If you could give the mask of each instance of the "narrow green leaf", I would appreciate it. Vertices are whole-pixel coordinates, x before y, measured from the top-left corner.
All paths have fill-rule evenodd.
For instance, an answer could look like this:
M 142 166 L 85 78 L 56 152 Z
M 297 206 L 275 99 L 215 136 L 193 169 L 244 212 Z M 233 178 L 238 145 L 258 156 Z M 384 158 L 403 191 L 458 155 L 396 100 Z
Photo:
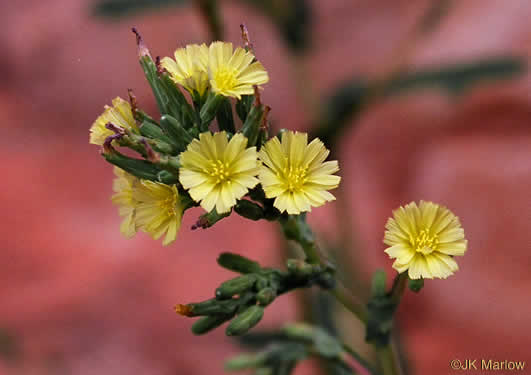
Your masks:
M 93 11 L 96 16 L 117 18 L 131 15 L 133 13 L 139 13 L 148 10 L 156 10 L 168 6 L 179 6 L 186 5 L 190 2 L 187 0 L 101 0 L 94 5 Z

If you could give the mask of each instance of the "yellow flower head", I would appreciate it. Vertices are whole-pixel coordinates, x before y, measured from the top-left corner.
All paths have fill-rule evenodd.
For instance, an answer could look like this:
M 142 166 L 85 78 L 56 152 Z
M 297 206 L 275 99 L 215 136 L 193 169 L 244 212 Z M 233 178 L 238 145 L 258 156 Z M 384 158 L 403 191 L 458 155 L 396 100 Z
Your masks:
M 184 188 L 189 189 L 190 196 L 197 202 L 201 202 L 201 207 L 210 212 L 215 206 L 217 213 L 226 213 L 235 205 L 237 200 L 243 197 L 250 189 L 257 185 L 259 179 L 255 177 L 258 171 L 258 165 L 256 147 L 246 148 L 248 139 L 240 133 L 236 134 L 228 141 L 226 132 L 222 131 L 213 135 L 209 132 L 200 134 L 199 140 L 195 139 L 189 144 L 187 150 L 181 154 L 180 159 L 181 164 L 180 173 L 180 181 Z
M 201 96 L 206 91 L 209 81 L 207 72 L 209 49 L 205 44 L 198 45 L 194 44 L 188 45 L 184 48 L 177 49 L 174 54 L 175 60 L 165 56 L 161 61 L 161 65 L 169 72 L 172 78 L 176 83 L 181 85 L 191 93 L 196 90 Z
M 260 151 L 259 158 L 265 164 L 260 168 L 259 178 L 267 198 L 275 198 L 274 206 L 282 212 L 286 211 L 290 214 L 298 214 L 302 212 L 311 211 L 311 207 L 318 207 L 329 201 L 335 200 L 334 196 L 327 191 L 337 187 L 340 181 L 340 177 L 332 174 L 339 170 L 337 161 L 324 162 L 329 153 L 320 140 L 315 138 L 309 145 L 307 141 L 307 134 L 289 131 L 282 134 L 282 141 L 275 137 L 268 141 Z
M 106 124 L 110 122 L 125 129 L 137 132 L 138 128 L 133 116 L 130 104 L 126 101 L 119 97 L 116 97 L 112 102 L 112 108 L 106 105 L 103 114 L 99 116 L 90 128 L 90 144 L 102 145 L 107 137 L 114 134 L 113 131 L 106 128 Z
M 125 237 L 130 238 L 136 234 L 138 228 L 150 234 L 155 240 L 167 233 L 162 245 L 167 245 L 175 240 L 180 226 L 184 208 L 181 202 L 176 186 L 172 186 L 137 178 L 115 166 L 114 170 L 116 177 L 112 185 L 115 193 L 112 197 L 112 201 L 119 206 L 119 215 L 125 217 L 121 225 L 120 230 Z
M 120 231 L 126 238 L 130 238 L 136 234 L 138 228 L 135 219 L 136 215 L 135 211 L 138 203 L 134 197 L 133 193 L 140 183 L 140 180 L 117 167 L 113 168 L 116 176 L 113 182 L 113 190 L 115 193 L 111 199 L 113 203 L 119 206 L 119 215 L 124 217 L 120 227 Z
M 431 202 L 420 201 L 419 205 L 413 202 L 392 212 L 395 218 L 389 218 L 386 225 L 384 243 L 391 246 L 384 251 L 391 257 L 396 259 L 392 266 L 400 273 L 407 271 L 410 279 L 429 278 L 446 278 L 458 270 L 458 266 L 452 256 L 463 256 L 467 248 L 467 242 L 464 238 L 464 232 L 458 218 L 447 208 Z
M 269 79 L 268 75 L 261 63 L 257 61 L 253 62 L 255 58 L 253 54 L 239 47 L 233 52 L 233 48 L 232 43 L 218 42 L 213 42 L 209 48 L 209 74 L 210 84 L 213 92 L 224 96 L 235 97 L 240 99 L 242 95 L 251 95 L 254 91 L 253 86 L 267 83 Z
M 136 210 L 136 221 L 138 226 L 144 231 L 148 233 L 156 240 L 165 234 L 165 237 L 162 244 L 167 245 L 175 241 L 178 231 L 180 227 L 184 208 L 175 185 L 167 185 L 162 183 L 145 180 L 141 180 L 140 186 L 134 192 L 133 196 L 138 202 Z

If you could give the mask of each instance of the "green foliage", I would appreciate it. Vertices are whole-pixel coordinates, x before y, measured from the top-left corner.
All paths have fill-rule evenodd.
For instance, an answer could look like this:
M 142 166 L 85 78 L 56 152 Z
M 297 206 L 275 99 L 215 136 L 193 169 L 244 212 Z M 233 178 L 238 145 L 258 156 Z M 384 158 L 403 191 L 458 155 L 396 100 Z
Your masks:
M 190 2 L 187 0 L 101 0 L 95 4 L 93 11 L 95 15 L 105 17 L 111 17 L 115 18 L 128 16 L 134 13 L 139 13 L 148 10 L 157 10 L 157 9 L 169 6 L 181 6 L 186 5 Z
M 265 307 L 272 303 L 277 297 L 292 290 L 300 288 L 306 288 L 316 285 L 323 286 L 324 274 L 333 277 L 333 270 L 318 264 L 309 265 L 299 260 L 300 267 L 293 267 L 294 260 L 288 260 L 290 267 L 287 272 L 269 268 L 263 268 L 256 262 L 237 254 L 223 253 L 218 259 L 218 263 L 227 269 L 242 273 L 243 275 L 224 282 L 216 289 L 215 298 L 201 302 L 181 305 L 177 311 L 183 315 L 191 317 L 200 316 L 210 316 L 212 319 L 202 319 L 193 326 L 192 331 L 202 335 L 206 330 L 214 329 L 225 321 L 232 320 L 225 333 L 230 336 L 243 334 L 259 323 L 263 316 Z M 306 269 L 304 273 L 299 272 L 299 268 Z
M 225 369 L 229 371 L 238 371 L 254 369 L 256 374 L 264 372 L 268 370 L 270 374 L 288 374 L 302 361 L 312 356 L 326 361 L 343 370 L 342 374 L 355 374 L 354 370 L 342 358 L 347 354 L 342 343 L 319 327 L 298 323 L 285 326 L 281 331 L 252 333 L 240 338 L 241 343 L 251 343 L 261 351 L 253 354 L 242 354 L 235 357 L 226 362 Z
M 519 77 L 528 69 L 525 60 L 513 57 L 500 57 L 465 63 L 453 64 L 431 69 L 426 69 L 413 72 L 407 72 L 399 74 L 384 82 L 372 82 L 359 78 L 354 78 L 337 88 L 328 98 L 324 99 L 323 111 L 314 127 L 313 134 L 328 144 L 334 143 L 339 136 L 343 134 L 344 129 L 350 125 L 350 121 L 360 113 L 367 102 L 379 97 L 386 97 L 423 89 L 440 89 L 445 91 L 450 95 L 459 95 L 479 84 Z

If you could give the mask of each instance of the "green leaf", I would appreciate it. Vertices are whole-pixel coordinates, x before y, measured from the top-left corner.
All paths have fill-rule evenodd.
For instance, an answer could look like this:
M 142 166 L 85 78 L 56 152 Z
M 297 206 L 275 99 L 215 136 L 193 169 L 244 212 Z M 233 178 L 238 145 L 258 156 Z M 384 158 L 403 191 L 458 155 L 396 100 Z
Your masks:
M 333 143 L 336 137 L 339 136 L 348 125 L 350 120 L 361 111 L 363 102 L 366 96 L 368 88 L 368 83 L 362 79 L 356 78 L 336 89 L 337 90 L 324 100 L 323 106 L 324 110 L 312 132 L 314 136 L 322 140 L 325 144 L 329 145 Z
M 133 13 L 139 13 L 148 10 L 156 10 L 168 6 L 179 6 L 186 5 L 190 2 L 186 0 L 104 0 L 97 2 L 94 6 L 93 11 L 96 16 L 107 17 L 122 17 L 131 15 Z
M 285 43 L 291 48 L 293 52 L 299 54 L 305 52 L 310 44 L 310 31 L 312 24 L 312 14 L 309 0 L 272 1 L 256 0 L 243 0 L 244 2 L 255 6 L 270 18 L 273 24 L 275 24 Z
M 348 125 L 352 119 L 362 111 L 367 100 L 374 100 L 380 97 L 387 97 L 404 93 L 415 90 L 428 89 L 442 89 L 450 95 L 459 95 L 479 84 L 501 80 L 505 80 L 519 77 L 527 71 L 527 64 L 525 59 L 514 57 L 504 56 L 469 62 L 452 64 L 434 68 L 428 68 L 413 72 L 405 72 L 398 75 L 386 82 L 373 82 L 360 78 L 355 78 L 337 88 L 324 102 L 324 110 L 314 128 L 313 135 L 319 138 L 326 144 L 332 144 Z
M 458 95 L 478 84 L 485 82 L 489 82 L 514 78 L 519 76 L 526 72 L 527 65 L 524 59 L 512 57 L 498 57 L 472 62 L 449 65 L 433 69 L 428 69 L 404 74 L 388 82 L 381 92 L 385 95 L 394 95 L 413 90 L 430 87 L 431 88 L 439 88 L 447 91 L 451 95 Z

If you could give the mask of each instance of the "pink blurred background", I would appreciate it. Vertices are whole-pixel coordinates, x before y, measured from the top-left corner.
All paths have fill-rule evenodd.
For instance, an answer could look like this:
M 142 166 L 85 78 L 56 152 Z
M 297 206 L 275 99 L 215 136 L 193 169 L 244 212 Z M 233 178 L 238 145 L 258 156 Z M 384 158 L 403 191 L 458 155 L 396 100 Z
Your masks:
M 172 305 L 210 298 L 216 285 L 233 275 L 217 266 L 214 259 L 222 251 L 236 251 L 274 267 L 282 264 L 282 244 L 274 224 L 245 221 L 234 215 L 206 231 L 189 231 L 201 210 L 187 212 L 178 240 L 167 248 L 141 234 L 131 241 L 120 237 L 117 209 L 110 204 L 112 169 L 99 155 L 98 148 L 88 144 L 88 127 L 111 99 L 133 88 L 142 107 L 156 114 L 155 102 L 138 66 L 131 25 L 141 30 L 154 55 L 169 55 L 180 45 L 208 40 L 208 31 L 195 7 L 174 8 L 134 16 L 115 22 L 91 17 L 89 0 L 0 1 L 0 75 L 0 125 L 4 130 L 0 148 L 5 180 L 0 195 L 2 208 L 0 270 L 0 330 L 14 337 L 15 356 L 0 356 L 0 374 L 221 374 L 224 359 L 241 350 L 219 330 L 202 338 L 190 334 L 191 320 L 175 315 Z M 359 277 L 366 281 L 375 269 L 384 268 L 393 274 L 382 243 L 384 223 L 393 209 L 412 200 L 432 200 L 446 205 L 461 218 L 469 243 L 469 252 L 459 262 L 461 270 L 447 280 L 430 281 L 419 295 L 407 294 L 398 314 L 398 323 L 411 374 L 449 374 L 451 359 L 525 360 L 531 369 L 531 107 L 531 76 L 527 75 L 515 80 L 477 86 L 456 100 L 436 90 L 424 90 L 374 104 L 342 138 L 339 158 L 347 200 L 314 210 L 309 219 L 329 238 L 338 234 L 334 213 L 342 203 L 350 205 L 352 227 L 362 252 L 352 255 L 362 270 Z M 269 20 L 252 8 L 235 1 L 221 2 L 228 41 L 240 44 L 238 24 L 247 23 L 259 58 L 270 72 L 271 82 L 265 86 L 263 100 L 273 108 L 271 116 L 277 128 L 308 129 L 311 116 L 293 77 L 303 65 L 309 78 L 304 89 L 320 94 L 329 92 L 342 80 L 355 74 L 376 76 L 395 59 L 395 47 L 402 43 L 430 3 L 426 0 L 314 0 L 309 2 L 314 10 L 313 47 L 304 59 L 296 63 Z M 527 0 L 458 0 L 435 33 L 417 43 L 405 59 L 414 68 L 509 53 L 529 59 L 531 52 L 531 3 Z M 260 328 L 271 328 L 300 316 L 296 298 L 285 295 L 269 307 Z M 342 318 L 345 331 L 351 330 L 351 320 Z M 295 374 L 310 373 L 310 366 L 302 366 Z M 359 347 L 358 332 L 348 340 Z

